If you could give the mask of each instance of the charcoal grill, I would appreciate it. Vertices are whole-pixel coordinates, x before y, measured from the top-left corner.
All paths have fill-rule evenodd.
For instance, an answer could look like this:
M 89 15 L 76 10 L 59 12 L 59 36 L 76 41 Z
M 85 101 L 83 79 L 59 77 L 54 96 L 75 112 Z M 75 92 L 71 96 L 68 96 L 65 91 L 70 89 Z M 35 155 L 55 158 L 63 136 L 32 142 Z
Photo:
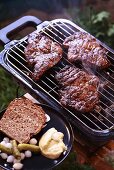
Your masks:
M 51 106 L 61 114 L 65 116 L 70 122 L 90 139 L 96 143 L 97 140 L 100 143 L 105 142 L 110 139 L 114 137 L 114 107 L 110 105 L 114 105 L 114 67 L 113 62 L 114 58 L 114 51 L 107 46 L 103 43 L 99 41 L 102 46 L 107 49 L 108 53 L 107 54 L 108 59 L 111 61 L 111 67 L 104 71 L 96 71 L 95 74 L 103 81 L 107 82 L 107 87 L 100 91 L 101 97 L 100 103 L 101 109 L 100 111 L 96 110 L 86 114 L 83 113 L 79 115 L 76 112 L 62 106 L 59 101 L 58 86 L 55 80 L 55 74 L 63 68 L 64 68 L 66 64 L 71 64 L 66 58 L 66 53 L 64 49 L 63 57 L 59 63 L 55 66 L 47 71 L 41 78 L 38 82 L 33 81 L 28 75 L 32 70 L 27 66 L 27 62 L 24 56 L 24 50 L 27 44 L 27 36 L 19 40 L 15 40 L 11 41 L 7 38 L 7 34 L 13 30 L 19 27 L 28 22 L 36 23 L 37 27 L 36 32 L 42 33 L 58 43 L 62 46 L 62 42 L 63 42 L 65 38 L 71 35 L 77 31 L 86 31 L 81 28 L 72 22 L 68 20 L 64 19 L 56 19 L 51 21 L 47 21 L 41 22 L 36 18 L 31 16 L 27 16 L 22 18 L 8 26 L 0 31 L 0 34 L 2 34 L 1 39 L 5 44 L 4 49 L 0 54 L 0 63 L 3 68 L 16 78 L 17 82 L 21 84 L 31 94 L 36 98 L 40 97 L 40 98 Z M 81 64 L 76 66 L 81 67 Z

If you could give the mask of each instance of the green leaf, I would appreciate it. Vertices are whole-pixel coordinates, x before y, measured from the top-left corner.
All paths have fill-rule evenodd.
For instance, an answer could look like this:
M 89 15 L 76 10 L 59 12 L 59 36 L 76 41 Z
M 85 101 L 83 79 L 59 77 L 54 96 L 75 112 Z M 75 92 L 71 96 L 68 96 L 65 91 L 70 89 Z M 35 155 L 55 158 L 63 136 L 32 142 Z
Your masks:
M 63 161 L 60 165 L 53 169 L 56 170 L 96 170 L 92 167 L 90 166 L 92 165 L 83 164 L 83 165 L 78 163 L 76 160 L 76 153 L 72 151 L 66 159 L 66 160 Z
M 108 163 L 114 168 L 114 150 L 110 151 L 109 152 L 106 156 L 105 154 L 104 160 Z
M 114 35 L 114 23 L 108 30 L 107 34 L 109 35 L 107 36 L 110 36 Z
M 7 72 L 0 67 L 0 111 L 6 107 L 9 103 L 12 100 L 16 97 L 17 87 L 18 89 L 18 84 L 15 83 L 15 81 L 13 81 L 12 77 L 8 74 L 7 73 Z M 24 94 L 23 88 L 22 90 L 20 87 L 20 94 Z
M 108 13 L 109 12 L 103 11 L 99 13 L 94 17 L 93 18 L 93 23 L 95 24 L 99 22 L 102 22 L 104 18 L 105 19 L 108 19 L 110 14 Z
M 99 38 L 100 36 L 104 36 L 105 34 L 102 32 L 98 32 L 97 34 L 96 32 L 96 37 Z

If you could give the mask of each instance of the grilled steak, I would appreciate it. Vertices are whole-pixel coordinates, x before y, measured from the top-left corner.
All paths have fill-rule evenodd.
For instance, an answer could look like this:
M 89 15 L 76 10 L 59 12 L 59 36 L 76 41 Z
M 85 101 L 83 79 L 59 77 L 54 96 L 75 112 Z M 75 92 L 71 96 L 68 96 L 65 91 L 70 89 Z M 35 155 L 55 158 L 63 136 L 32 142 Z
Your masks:
M 73 66 L 66 66 L 66 67 L 62 69 L 58 74 L 57 72 L 56 78 L 58 82 L 61 86 L 61 88 L 59 91 L 60 97 L 60 101 L 63 106 L 71 107 L 77 111 L 82 112 L 89 112 L 93 110 L 98 103 L 99 101 L 99 94 L 98 92 L 99 80 L 95 75 L 91 75 L 80 69 L 76 68 Z
M 58 43 L 54 42 L 49 38 L 48 37 L 41 34 L 36 33 L 32 33 L 28 38 L 28 44 L 24 51 L 25 53 L 26 60 L 28 61 L 29 65 L 33 66 L 33 71 L 30 75 L 32 79 L 33 78 L 36 81 L 40 78 L 45 71 L 52 67 L 59 62 L 59 61 L 62 57 L 62 49 Z
M 65 87 L 66 86 L 70 85 L 73 81 L 74 82 L 75 79 L 79 77 L 75 77 L 80 75 L 77 75 L 77 74 L 80 70 L 81 69 L 74 67 L 76 66 L 72 66 L 72 67 L 68 65 L 67 65 L 62 69 L 61 69 L 59 73 L 56 74 L 56 77 L 55 77 L 60 85 Z
M 35 104 L 31 101 L 29 99 L 23 98 L 19 98 L 14 100 L 9 104 L 9 105 L 2 118 L 0 121 L 0 130 L 7 135 L 13 139 L 14 139 L 20 143 L 27 143 L 30 139 L 30 137 L 38 133 L 42 128 L 46 120 L 45 113 L 43 109 L 39 106 Z
M 110 62 L 107 57 L 106 54 L 107 53 L 106 50 L 102 47 L 100 45 L 95 38 L 90 35 L 90 34 L 83 32 L 76 32 L 75 34 L 68 37 L 67 37 L 63 43 L 64 46 L 68 48 L 68 59 L 69 61 L 74 63 L 78 61 L 81 61 L 84 67 L 89 68 L 87 67 L 94 69 L 104 69 L 109 67 L 110 66 Z

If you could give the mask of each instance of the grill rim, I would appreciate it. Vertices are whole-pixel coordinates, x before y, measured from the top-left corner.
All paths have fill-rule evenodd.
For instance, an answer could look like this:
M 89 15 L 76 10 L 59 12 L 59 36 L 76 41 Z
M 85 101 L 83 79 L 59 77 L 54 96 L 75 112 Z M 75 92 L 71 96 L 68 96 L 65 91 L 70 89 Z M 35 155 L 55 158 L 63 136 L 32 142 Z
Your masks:
M 14 46 L 18 44 L 19 43 L 23 42 L 27 37 L 27 36 L 23 38 L 22 39 L 15 42 L 15 40 L 11 41 L 10 43 L 6 45 L 4 50 L 0 53 L 0 62 L 3 68 L 4 68 L 12 75 L 17 79 L 19 83 L 21 83 L 24 87 L 26 84 L 26 86 L 30 91 L 30 93 L 35 93 L 45 101 L 46 101 L 45 98 L 47 97 L 44 93 L 42 90 L 42 89 L 37 90 L 37 93 L 36 90 L 32 88 L 30 84 L 29 84 L 21 77 L 19 73 L 14 70 L 6 64 L 4 58 L 6 58 L 7 52 L 7 51 L 11 49 L 11 45 L 14 44 L 15 44 Z M 79 124 L 80 127 L 84 129 L 85 133 L 90 133 L 97 136 L 113 136 L 114 134 L 113 135 L 113 130 L 109 129 L 98 131 L 100 130 L 96 130 L 86 127 L 86 131 L 84 125 L 79 122 L 75 122 Z M 45 21 L 39 25 L 37 26 L 37 30 L 41 31 L 42 27 L 44 27 L 50 23 L 54 23 L 62 20 L 63 21 L 70 23 L 74 24 L 73 25 L 78 27 L 79 30 L 80 27 L 75 24 L 72 22 L 68 20 L 64 19 L 56 19 L 54 20 L 53 20 L 49 22 L 50 21 Z M 48 104 L 52 106 L 55 109 L 59 111 L 60 115 L 61 114 L 65 116 L 66 118 L 66 115 L 64 115 L 67 111 L 62 107 L 61 106 L 60 104 L 59 106 L 59 110 L 55 107 L 54 107 L 55 105 L 56 107 L 55 102 L 53 103 L 55 104 L 47 102 L 49 103 Z M 105 47 L 104 46 L 104 43 L 100 42 L 101 45 L 105 48 L 112 53 L 114 54 L 114 52 L 111 48 L 106 45 L 105 46 Z M 82 29 L 82 28 L 80 29 L 84 31 L 86 31 Z M 72 124 L 72 122 L 74 121 L 70 120 Z M 63 114 L 61 113 L 62 111 L 63 113 Z M 69 117 L 68 114 L 67 117 Z M 48 102 L 49 100 L 48 98 Z M 49 96 L 48 97 L 49 98 Z
M 94 129 L 90 128 L 92 130 L 97 132 L 102 132 L 100 130 L 94 130 Z M 12 68 L 11 66 L 8 64 L 9 65 L 9 68 L 13 69 L 14 72 L 15 72 L 15 69 Z M 107 130 L 110 130 L 108 129 L 108 126 L 106 130 L 101 130 L 104 131 L 105 134 Z M 38 87 L 42 89 L 42 87 L 39 84 Z M 32 80 L 32 82 L 35 82 L 29 77 L 30 80 Z M 45 89 L 43 88 L 44 91 Z M 73 112 L 70 111 L 71 113 Z M 18 72 L 16 72 L 17 74 Z M 7 57 L 6 60 L 7 60 Z M 61 105 L 59 104 L 61 106 Z M 66 109 L 65 107 L 64 107 Z M 69 111 L 68 109 L 67 109 Z M 11 50 L 11 49 L 10 49 Z M 23 73 L 23 72 L 22 72 Z M 20 75 L 19 75 L 20 76 Z M 31 84 L 31 83 L 30 83 Z M 47 92 L 47 91 L 46 91 Z M 51 96 L 52 97 L 52 96 Z M 58 102 L 58 101 L 57 101 Z M 59 102 L 60 103 L 60 102 Z M 86 115 L 85 115 L 86 116 Z M 76 116 L 77 117 L 77 116 Z M 81 120 L 81 119 L 80 120 Z M 83 122 L 83 121 L 82 121 Z M 101 122 L 102 123 L 102 122 Z M 94 123 L 93 123 L 94 124 Z

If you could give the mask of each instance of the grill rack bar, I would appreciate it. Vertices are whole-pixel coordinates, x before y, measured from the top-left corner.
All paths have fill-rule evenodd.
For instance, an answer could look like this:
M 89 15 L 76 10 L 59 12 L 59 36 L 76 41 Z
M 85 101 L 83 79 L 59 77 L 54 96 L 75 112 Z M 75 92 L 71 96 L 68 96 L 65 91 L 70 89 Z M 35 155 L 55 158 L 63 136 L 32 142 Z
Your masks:
M 53 38 L 53 37 L 48 34 L 48 33 L 43 30 L 42 31 L 42 32 L 49 36 L 52 40 Z M 98 74 L 102 77 L 107 80 L 106 78 L 102 76 L 98 71 L 97 74 Z M 61 45 L 63 44 L 57 41 L 55 42 L 59 43 Z M 113 80 L 114 78 L 109 75 Z M 110 80 L 109 82 L 114 85 Z M 57 34 L 54 33 L 54 35 L 58 36 L 57 35 Z M 111 71 L 112 71 L 110 68 L 108 69 Z M 46 29 L 50 31 L 50 30 L 46 28 Z M 61 28 L 63 27 L 58 26 Z M 56 24 L 57 26 L 59 25 L 57 24 Z M 111 57 L 110 55 L 111 59 L 113 58 Z M 110 85 L 109 88 L 111 88 Z M 112 95 L 111 92 L 110 95 Z M 68 34 L 71 35 L 73 34 Z M 111 90 L 113 90 L 112 88 Z M 65 25 L 65 24 L 64 23 L 64 25 Z M 49 26 L 50 26 L 50 25 L 49 24 Z M 68 27 L 68 26 L 67 25 L 67 27 Z M 53 28 L 54 28 L 54 27 L 53 26 Z M 51 32 L 52 32 L 52 31 L 51 30 Z M 74 31 L 73 32 L 74 34 Z M 65 37 L 66 37 L 66 36 L 65 35 Z M 60 38 L 60 37 L 59 36 L 59 38 Z M 54 39 L 54 40 L 55 40 L 56 39 Z M 64 39 L 63 40 L 64 42 Z M 64 53 L 65 53 L 65 52 L 64 51 Z M 108 54 L 108 56 L 109 56 L 109 55 Z M 70 64 L 71 64 L 71 63 L 70 62 Z M 109 92 L 108 91 L 108 93 L 109 93 Z
M 101 128 L 101 124 L 99 127 L 99 124 L 93 121 L 87 116 L 84 114 L 82 114 L 85 119 L 86 119 L 93 124 L 96 128 L 97 129 L 93 129 L 90 127 L 77 116 L 72 112 L 68 109 L 64 108 L 71 114 L 79 121 L 85 126 L 94 131 L 95 131 L 99 130 L 97 131 L 109 130 L 114 126 L 114 122 L 111 122 L 113 121 L 107 119 L 104 115 L 98 112 L 97 113 L 112 125 L 108 125 L 102 121 L 96 116 L 92 113 L 89 114 L 92 116 L 99 122 L 103 125 L 104 125 L 105 128 Z M 48 26 L 41 30 L 41 32 L 42 32 L 47 35 L 52 39 L 57 42 L 61 45 L 63 44 L 61 43 L 48 33 L 50 31 L 52 33 L 54 32 L 48 28 L 51 27 L 57 31 L 60 35 L 64 36 L 64 38 L 67 36 L 65 35 L 56 28 L 56 27 L 60 27 L 60 29 L 61 29 L 67 33 L 67 34 L 71 35 L 71 33 L 69 33 L 66 29 L 62 28 L 61 24 L 62 25 L 63 25 L 67 27 L 68 27 L 68 29 L 72 30 L 70 27 L 63 22 L 59 23 L 58 25 L 58 23 L 50 24 Z M 47 84 L 45 81 L 41 80 L 42 84 L 43 83 L 51 89 L 47 92 L 48 91 L 45 91 L 49 96 L 52 91 L 57 94 L 58 94 L 55 90 L 57 87 L 55 83 L 48 77 L 45 78 L 48 79 L 51 83 L 55 85 L 55 86 L 56 87 L 52 88 L 48 85 Z M 27 43 L 26 39 L 19 42 L 19 43 L 15 45 L 16 46 L 14 47 L 18 50 L 23 54 L 24 54 L 23 50 L 19 48 L 21 47 L 20 46 L 24 48 L 25 48 Z M 22 74 L 28 79 L 33 82 L 34 81 L 23 72 L 24 71 L 19 70 L 18 67 L 15 66 L 9 59 L 8 57 L 8 63 L 10 63 L 10 65 L 14 68 L 16 68 L 19 72 L 21 71 L 21 75 Z M 12 49 L 14 48 L 13 46 L 7 53 L 11 58 L 12 56 L 11 52 L 14 52 L 19 57 L 26 62 L 26 61 L 22 56 L 15 52 L 16 51 Z M 51 97 L 55 100 L 60 104 L 61 103 L 57 100 L 51 95 Z M 25 69 L 27 69 L 27 72 L 31 72 L 32 71 L 25 67 Z M 106 114 L 110 115 L 113 119 L 114 118 L 112 114 L 108 113 Z M 34 82 L 35 84 L 41 88 L 42 88 L 41 86 Z M 49 75 L 53 78 L 54 78 L 54 75 L 52 74 Z M 59 37 L 59 39 L 63 41 L 64 39 L 63 39 Z M 57 37 L 57 35 L 55 32 L 54 35 L 55 36 Z M 73 29 L 73 34 L 75 32 Z M 15 60 L 15 57 L 12 58 Z M 19 64 L 23 65 L 22 63 Z M 106 105 L 105 103 L 102 104 Z M 107 107 L 107 108 L 111 109 L 108 107 Z M 105 109 L 103 108 L 102 108 L 103 110 Z M 45 31 L 47 30 L 48 32 Z M 111 83 L 114 85 L 112 82 Z M 53 26 L 57 26 L 55 27 Z M 69 61 L 68 62 L 69 64 Z
M 30 78 L 23 72 L 19 69 L 18 70 L 18 66 L 17 68 L 13 63 L 12 65 L 12 61 L 11 63 L 9 59 L 8 60 L 9 64 L 20 72 L 30 80 L 32 81 L 32 79 Z M 83 125 L 89 128 L 83 121 L 80 120 L 82 119 L 80 119 L 76 116 L 69 110 L 65 108 L 69 113 L 70 111 L 70 115 L 71 113 L 77 120 L 78 118 L 78 122 L 79 121 L 83 124 L 85 124 Z M 103 130 L 103 129 L 98 126 L 98 125 L 93 122 L 93 123 L 98 129 Z M 51 94 L 49 93 L 50 91 L 49 92 L 45 91 L 49 96 Z M 57 100 L 54 98 L 52 99 L 56 100 L 56 102 L 57 102 L 60 104 L 60 101 L 59 103 L 58 100 Z M 88 119 L 89 121 L 89 118 L 84 115 L 84 117 Z M 42 87 L 38 85 L 41 89 Z M 90 122 L 92 122 L 91 119 Z M 35 84 L 37 85 L 36 82 Z M 12 56 L 11 54 L 10 56 Z M 8 54 L 9 56 L 9 53 Z M 46 85 L 47 85 L 47 84 L 46 83 Z M 43 88 L 43 90 L 44 90 L 44 89 Z M 53 91 L 54 91 L 54 90 L 53 89 Z M 55 93 L 56 93 L 56 92 L 55 91 Z M 106 127 L 107 127 L 107 126 L 106 125 Z M 109 128 L 109 127 L 108 126 L 108 128 Z

